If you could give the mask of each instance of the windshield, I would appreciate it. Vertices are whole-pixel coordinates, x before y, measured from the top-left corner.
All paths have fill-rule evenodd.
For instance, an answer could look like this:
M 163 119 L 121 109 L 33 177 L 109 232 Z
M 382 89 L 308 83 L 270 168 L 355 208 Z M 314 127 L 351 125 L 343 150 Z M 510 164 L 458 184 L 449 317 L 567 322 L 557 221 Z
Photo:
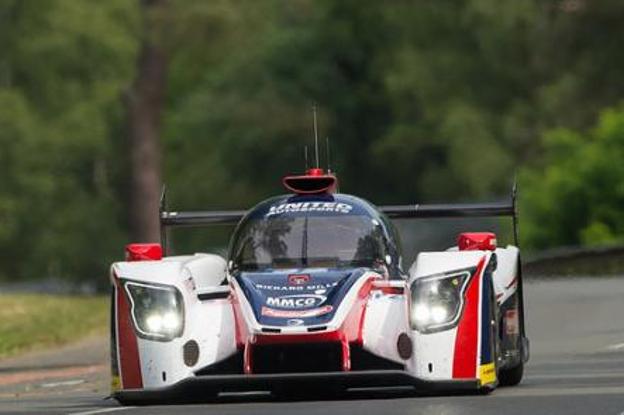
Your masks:
M 345 215 L 335 216 L 321 215 L 317 216 L 309 215 L 301 216 L 281 215 L 267 218 L 249 220 L 242 227 L 232 247 L 231 256 L 235 268 L 246 271 L 282 268 L 329 267 L 373 267 L 384 258 L 384 245 L 383 230 L 377 220 L 365 215 Z

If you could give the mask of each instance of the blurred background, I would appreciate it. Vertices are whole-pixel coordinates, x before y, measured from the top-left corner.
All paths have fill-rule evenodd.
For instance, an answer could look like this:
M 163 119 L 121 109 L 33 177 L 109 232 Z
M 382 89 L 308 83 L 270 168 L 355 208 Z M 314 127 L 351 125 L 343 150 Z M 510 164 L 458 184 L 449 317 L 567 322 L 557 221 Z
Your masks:
M 624 241 L 624 51 L 624 2 L 616 0 L 458 0 L 450 1 L 306 0 L 213 0 L 209 1 L 123 0 L 0 0 L 0 287 L 33 284 L 51 289 L 105 289 L 110 262 L 121 259 L 126 242 L 158 240 L 157 208 L 162 184 L 167 183 L 169 207 L 176 210 L 249 208 L 262 199 L 282 191 L 280 177 L 304 169 L 303 145 L 313 146 L 311 105 L 318 106 L 323 164 L 327 158 L 324 139 L 329 138 L 331 166 L 341 179 L 341 190 L 383 204 L 503 200 L 508 197 L 515 178 L 519 182 L 521 247 L 530 255 L 561 247 L 619 247 Z M 430 222 L 402 231 L 412 251 L 451 245 L 458 225 Z M 175 251 L 224 250 L 231 228 L 176 233 Z M 509 225 L 493 221 L 482 226 L 497 229 L 509 240 Z

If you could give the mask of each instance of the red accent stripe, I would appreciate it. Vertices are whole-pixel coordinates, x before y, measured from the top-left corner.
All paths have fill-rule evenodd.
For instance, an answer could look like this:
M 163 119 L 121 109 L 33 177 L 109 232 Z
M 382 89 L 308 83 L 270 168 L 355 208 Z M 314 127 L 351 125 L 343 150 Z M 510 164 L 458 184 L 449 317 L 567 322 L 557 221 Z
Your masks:
M 123 287 L 117 278 L 115 280 L 117 299 L 117 323 L 121 382 L 123 389 L 139 389 L 143 387 L 141 371 L 141 366 L 137 338 L 134 330 L 130 312 L 130 307 L 128 299 Z
M 251 345 L 248 341 L 244 347 L 244 353 L 243 357 L 244 361 L 243 363 L 244 367 L 244 373 L 247 374 L 252 374 L 253 362 L 252 349 Z
M 248 331 L 243 314 L 242 315 L 241 305 L 235 290 L 233 286 L 231 286 L 231 300 L 235 323 L 235 336 L 236 344 L 239 349 L 245 348 L 248 341 Z
M 345 337 L 348 343 L 355 342 L 361 345 L 363 342 L 363 331 L 364 317 L 369 294 L 374 288 L 374 283 L 379 279 L 371 276 L 361 287 L 351 309 L 345 318 L 345 319 L 339 330 Z
M 354 303 L 352 307 L 341 326 L 338 330 L 341 336 L 343 365 L 343 371 L 350 371 L 351 367 L 350 352 L 350 343 L 363 344 L 363 330 L 365 313 L 369 295 L 374 288 L 374 284 L 379 281 L 379 277 L 369 277 L 360 288 Z
M 342 336 L 341 342 L 342 352 L 342 370 L 346 372 L 346 371 L 350 371 L 351 367 L 350 352 L 350 346 L 345 336 Z
M 363 307 L 359 321 L 359 323 L 357 335 L 357 340 L 356 340 L 359 345 L 363 345 L 363 334 L 365 318 L 367 307 Z
M 230 284 L 231 293 L 230 297 L 235 323 L 235 340 L 237 348 L 243 350 L 243 369 L 245 374 L 251 374 L 253 367 L 253 359 L 251 342 L 253 340 L 250 335 L 241 309 L 241 305 L 236 290 L 232 284 Z
M 477 366 L 476 368 L 479 326 L 478 316 L 479 304 L 479 291 L 483 268 L 485 264 L 485 256 L 479 262 L 477 269 L 470 282 L 465 294 L 465 303 L 463 313 L 457 329 L 454 349 L 453 372 L 453 378 L 467 378 L 472 379 L 477 377 Z
M 261 315 L 265 316 L 283 318 L 300 318 L 313 317 L 322 315 L 330 313 L 333 309 L 333 306 L 329 305 L 325 305 L 325 306 L 313 309 L 299 310 L 287 310 L 275 309 L 263 306 L 261 309 Z
M 392 284 L 392 282 L 385 280 L 376 280 L 373 284 L 373 290 L 379 290 L 383 292 L 381 293 L 392 295 L 400 295 L 404 293 L 404 286 L 398 287 Z
M 512 280 L 506 287 L 506 289 L 507 289 L 511 288 L 515 283 L 516 285 L 517 280 L 517 276 L 515 276 Z

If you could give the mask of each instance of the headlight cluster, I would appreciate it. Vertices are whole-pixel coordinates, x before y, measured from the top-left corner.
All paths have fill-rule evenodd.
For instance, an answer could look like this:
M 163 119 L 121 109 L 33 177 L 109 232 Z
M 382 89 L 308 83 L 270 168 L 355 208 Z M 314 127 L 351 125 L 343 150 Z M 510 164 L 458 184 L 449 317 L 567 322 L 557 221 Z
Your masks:
M 476 272 L 476 268 L 470 268 L 418 279 L 411 284 L 411 292 L 410 324 L 412 328 L 423 333 L 429 333 L 446 329 L 453 327 L 459 319 L 464 301 L 464 292 L 471 275 Z
M 134 324 L 139 336 L 156 340 L 168 341 L 174 338 L 181 336 L 183 330 L 184 322 L 183 300 L 181 294 L 175 287 L 150 285 L 133 282 L 126 282 L 125 287 L 131 302 L 131 311 Z

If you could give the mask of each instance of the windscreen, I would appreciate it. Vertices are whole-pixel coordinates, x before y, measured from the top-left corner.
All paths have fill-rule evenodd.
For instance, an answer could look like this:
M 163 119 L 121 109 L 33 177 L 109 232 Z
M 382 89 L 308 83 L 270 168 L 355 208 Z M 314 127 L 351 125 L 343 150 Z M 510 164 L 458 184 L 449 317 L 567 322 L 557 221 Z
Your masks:
M 234 268 L 244 271 L 289 268 L 322 267 L 334 268 L 351 267 L 373 267 L 384 258 L 384 242 L 382 228 L 377 220 L 365 215 L 342 215 L 338 216 L 318 215 L 280 215 L 257 219 L 252 219 L 245 223 L 240 230 L 232 247 L 231 258 Z

